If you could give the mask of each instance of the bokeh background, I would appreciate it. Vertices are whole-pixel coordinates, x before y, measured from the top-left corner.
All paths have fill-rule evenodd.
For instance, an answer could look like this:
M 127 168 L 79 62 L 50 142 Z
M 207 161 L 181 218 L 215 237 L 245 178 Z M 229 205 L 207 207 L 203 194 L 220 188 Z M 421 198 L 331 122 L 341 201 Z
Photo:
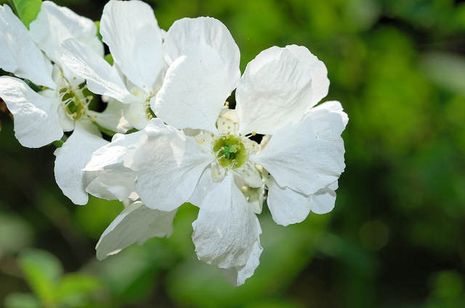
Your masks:
M 148 2 L 154 7 L 160 26 L 166 30 L 177 18 L 207 15 L 218 18 L 228 26 L 242 51 L 242 68 L 262 50 L 274 45 L 298 44 L 307 46 L 327 65 L 331 82 L 329 99 L 339 99 L 351 118 L 345 134 L 347 168 L 341 179 L 336 208 L 329 214 L 321 216 L 311 214 L 304 223 L 282 228 L 273 223 L 267 210 L 261 215 L 264 252 L 255 275 L 241 288 L 232 287 L 220 271 L 197 261 L 190 237 L 197 211 L 193 206 L 182 208 L 176 218 L 173 236 L 167 239 L 152 239 L 142 246 L 135 246 L 103 262 L 95 261 L 94 247 L 101 233 L 123 207 L 119 204 L 94 199 L 86 206 L 76 206 L 64 197 L 54 182 L 53 170 L 54 148 L 30 149 L 21 147 L 13 136 L 12 119 L 4 110 L 1 114 L 0 153 L 0 306 L 11 307 L 365 307 L 465 307 L 465 2 L 449 0 L 313 0 L 255 0 L 251 1 L 219 0 L 157 0 Z M 69 0 L 56 2 L 95 20 L 99 19 L 105 1 Z

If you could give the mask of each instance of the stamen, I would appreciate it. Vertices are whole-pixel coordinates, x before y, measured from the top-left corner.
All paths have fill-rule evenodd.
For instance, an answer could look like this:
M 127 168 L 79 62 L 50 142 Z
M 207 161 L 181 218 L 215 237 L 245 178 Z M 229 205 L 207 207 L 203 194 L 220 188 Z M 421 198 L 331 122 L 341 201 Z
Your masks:
M 82 93 L 86 90 L 85 84 L 80 84 L 75 90 L 71 87 L 64 87 L 59 90 L 59 95 L 63 105 L 66 114 L 73 120 L 78 120 L 87 113 L 87 107 L 93 98 L 91 95 L 86 96 Z

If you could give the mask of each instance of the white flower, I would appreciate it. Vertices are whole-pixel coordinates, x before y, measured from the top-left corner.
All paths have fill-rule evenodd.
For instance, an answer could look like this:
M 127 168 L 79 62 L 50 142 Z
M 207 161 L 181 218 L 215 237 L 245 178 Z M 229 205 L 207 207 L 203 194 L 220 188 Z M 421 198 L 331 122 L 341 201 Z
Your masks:
M 162 86 L 152 103 L 156 113 L 167 125 L 158 119 L 153 120 L 140 132 L 117 138 L 99 151 L 85 168 L 89 191 L 102 197 L 121 192 L 126 180 L 130 182 L 128 191 L 134 191 L 146 206 L 155 210 L 171 212 L 188 200 L 200 208 L 198 218 L 193 224 L 193 239 L 199 259 L 224 269 L 232 269 L 237 272 L 236 283 L 241 284 L 252 275 L 258 264 L 262 249 L 259 238 L 261 230 L 256 214 L 260 213 L 265 187 L 268 191 L 267 201 L 274 220 L 283 225 L 300 222 L 311 212 L 326 213 L 334 207 L 337 180 L 344 169 L 344 148 L 341 136 L 348 119 L 339 102 L 329 102 L 314 107 L 328 92 L 329 83 L 325 66 L 303 46 L 272 47 L 262 52 L 249 63 L 241 79 L 239 67 L 239 49 L 225 26 L 213 18 L 187 18 L 174 23 L 167 33 L 164 44 L 168 69 Z M 225 101 L 236 87 L 236 110 L 224 109 Z
M 125 209 L 110 225 L 103 233 L 96 247 L 97 258 L 101 260 L 109 256 L 117 253 L 131 244 L 142 243 L 152 237 L 161 237 L 170 235 L 172 230 L 172 224 L 176 211 L 161 211 L 148 208 L 140 201 L 139 197 L 135 192 L 135 176 L 133 170 L 128 167 L 132 162 L 134 151 L 147 137 L 145 130 L 126 135 L 116 134 L 113 138 L 112 142 L 95 151 L 91 160 L 86 167 L 85 173 L 88 192 L 98 197 L 110 200 L 120 200 L 126 205 Z
M 152 237 L 162 237 L 169 236 L 172 231 L 172 222 L 175 215 L 175 211 L 170 212 L 166 212 L 154 210 L 145 207 L 139 200 L 128 205 L 114 220 L 103 233 L 96 246 L 97 258 L 102 260 L 111 255 L 118 253 L 123 249 L 133 244 L 137 243 L 141 244 Z
M 96 35 L 96 27 L 91 20 L 81 17 L 66 8 L 60 7 L 49 1 L 45 1 L 36 20 L 32 22 L 29 32 L 7 5 L 0 6 L 0 68 L 32 82 L 38 87 L 39 93 L 35 91 L 23 80 L 8 76 L 0 77 L 0 95 L 14 117 L 15 136 L 23 146 L 37 148 L 62 138 L 64 132 L 74 131 L 61 148 L 56 151 L 55 173 L 56 181 L 64 193 L 76 204 L 87 204 L 88 196 L 84 189 L 82 179 L 82 170 L 94 150 L 104 145 L 106 141 L 101 138 L 97 128 L 90 123 L 94 118 L 88 108 L 90 100 L 83 85 L 84 81 L 70 73 L 60 60 L 60 44 L 71 37 L 76 39 L 102 57 L 103 47 Z
M 114 60 L 114 66 L 111 66 L 97 54 L 87 49 L 74 38 L 63 43 L 64 50 L 61 59 L 74 73 L 87 81 L 88 88 L 94 93 L 106 96 L 120 102 L 124 112 L 124 117 L 133 128 L 142 129 L 153 116 L 153 111 L 150 107 L 150 103 L 154 98 L 162 82 L 165 69 L 162 46 L 162 32 L 159 28 L 152 9 L 148 4 L 140 1 L 109 1 L 104 8 L 100 25 L 100 32 L 104 41 L 108 46 Z

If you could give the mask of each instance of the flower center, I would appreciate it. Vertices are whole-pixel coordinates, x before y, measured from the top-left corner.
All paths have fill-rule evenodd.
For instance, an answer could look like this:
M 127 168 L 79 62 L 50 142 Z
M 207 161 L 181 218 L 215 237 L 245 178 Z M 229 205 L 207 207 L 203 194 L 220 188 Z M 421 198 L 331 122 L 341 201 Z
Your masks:
M 240 138 L 236 136 L 232 135 L 225 135 L 220 137 L 213 142 L 213 150 L 216 155 L 218 162 L 222 167 L 227 168 L 237 168 L 243 165 L 247 160 L 248 156 L 246 148 Z
M 68 117 L 69 117 L 73 120 L 79 120 L 82 116 L 86 114 L 87 110 L 87 107 L 91 100 L 92 96 L 87 97 L 83 94 L 86 88 L 80 86 L 77 90 L 70 87 L 66 87 L 59 90 L 60 97 L 65 111 Z

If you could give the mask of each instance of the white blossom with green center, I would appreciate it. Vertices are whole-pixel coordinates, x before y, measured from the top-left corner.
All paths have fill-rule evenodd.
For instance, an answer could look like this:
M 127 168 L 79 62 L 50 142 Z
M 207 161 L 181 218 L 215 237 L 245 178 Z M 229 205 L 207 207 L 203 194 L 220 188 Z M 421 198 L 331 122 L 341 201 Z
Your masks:
M 96 53 L 89 50 L 75 39 L 66 40 L 63 44 L 63 52 L 60 59 L 76 75 L 87 81 L 89 90 L 119 104 L 123 116 L 128 126 L 138 129 L 143 129 L 150 119 L 156 116 L 157 112 L 152 104 L 162 84 L 166 67 L 162 45 L 162 34 L 152 9 L 149 5 L 141 1 L 110 1 L 105 5 L 100 23 L 100 33 L 104 42 L 109 48 L 114 62 L 112 66 Z
M 213 182 L 221 182 L 230 173 L 235 175 L 240 189 L 248 201 L 256 201 L 263 200 L 265 178 L 261 176 L 265 173 L 262 167 L 249 160 L 250 156 L 255 154 L 259 151 L 260 147 L 259 143 L 250 139 L 249 137 L 240 135 L 238 131 L 239 125 L 235 110 L 227 109 L 222 109 L 216 125 L 218 134 L 213 134 L 203 130 L 194 137 L 200 149 L 213 157 L 215 161 L 210 165 L 211 173 L 211 178 Z M 261 211 L 261 201 L 255 204 L 257 213 Z
M 132 134 L 117 136 L 111 143 L 97 151 L 85 169 L 88 191 L 98 196 L 121 199 L 128 198 L 130 192 L 134 192 L 146 206 L 154 210 L 153 216 L 160 215 L 155 211 L 172 212 L 187 201 L 199 207 L 198 219 L 193 223 L 193 240 L 198 258 L 210 264 L 236 272 L 236 283 L 241 284 L 252 275 L 258 265 L 262 248 L 260 242 L 261 229 L 258 219 L 265 197 L 273 218 L 278 224 L 285 225 L 302 221 L 311 212 L 322 214 L 331 211 L 334 205 L 338 178 L 344 169 L 344 146 L 340 136 L 348 120 L 339 102 L 329 102 L 316 106 L 328 93 L 329 82 L 325 65 L 305 47 L 292 45 L 283 48 L 273 47 L 262 52 L 248 64 L 242 76 L 239 69 L 240 55 L 238 48 L 227 28 L 217 19 L 203 17 L 181 19 L 173 24 L 166 34 L 163 46 L 168 67 L 164 81 L 152 104 L 158 118 L 151 120 L 143 130 Z M 101 238 L 102 258 L 127 246 L 127 241 L 121 246 L 115 239 L 129 220 L 119 217 Z M 132 243 L 146 239 L 146 231 L 142 228 L 131 232 Z M 224 109 L 224 103 L 235 89 L 235 109 Z M 258 136 L 264 136 L 260 143 L 255 142 Z
M 87 110 L 91 99 L 84 85 L 84 80 L 73 74 L 65 67 L 60 59 L 62 49 L 61 45 L 65 40 L 75 38 L 87 49 L 103 58 L 103 46 L 96 35 L 96 27 L 92 20 L 79 16 L 68 9 L 58 6 L 52 2 L 44 1 L 37 19 L 30 24 L 30 31 L 24 26 L 7 5 L 0 6 L 0 68 L 14 74 L 20 78 L 6 76 L 0 77 L 0 97 L 4 100 L 14 119 L 15 136 L 23 146 L 37 148 L 62 139 L 65 132 L 73 132 L 56 152 L 55 175 L 57 183 L 65 195 L 77 204 L 87 204 L 88 196 L 83 186 L 82 171 L 93 151 L 107 143 L 100 135 L 96 126 L 92 124 L 96 114 Z

